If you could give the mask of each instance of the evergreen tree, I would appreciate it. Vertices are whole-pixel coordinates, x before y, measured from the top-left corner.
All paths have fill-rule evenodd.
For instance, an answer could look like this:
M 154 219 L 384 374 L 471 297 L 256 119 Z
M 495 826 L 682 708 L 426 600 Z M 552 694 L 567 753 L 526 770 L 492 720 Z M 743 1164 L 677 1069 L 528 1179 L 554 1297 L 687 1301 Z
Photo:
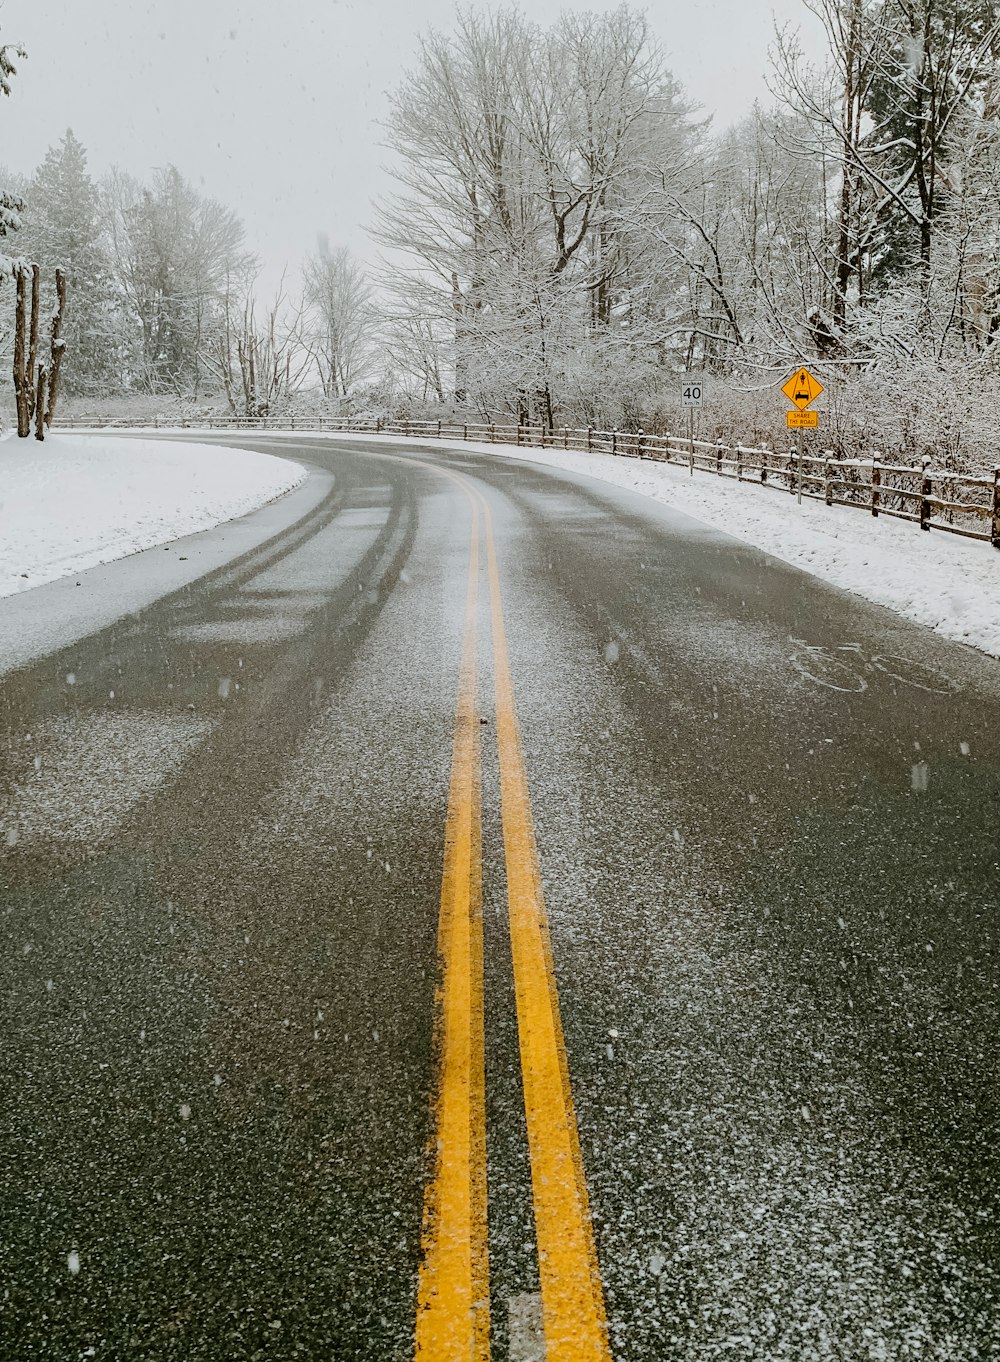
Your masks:
M 28 187 L 25 223 L 28 249 L 48 275 L 55 266 L 65 270 L 70 293 L 65 328 L 68 358 L 63 376 L 66 393 L 99 393 L 115 385 L 120 370 L 111 297 L 112 290 L 108 258 L 102 237 L 98 190 L 87 172 L 86 151 L 69 128 L 59 143 L 49 149 Z
M 19 195 L 8 188 L 0 188 L 0 241 L 19 229 L 20 225 L 20 213 L 23 208 L 23 203 Z M 11 92 L 11 78 L 16 74 L 15 57 L 25 57 L 25 53 L 19 46 L 0 42 L 0 95 L 9 96 Z M 0 282 L 11 274 L 12 262 L 0 249 Z

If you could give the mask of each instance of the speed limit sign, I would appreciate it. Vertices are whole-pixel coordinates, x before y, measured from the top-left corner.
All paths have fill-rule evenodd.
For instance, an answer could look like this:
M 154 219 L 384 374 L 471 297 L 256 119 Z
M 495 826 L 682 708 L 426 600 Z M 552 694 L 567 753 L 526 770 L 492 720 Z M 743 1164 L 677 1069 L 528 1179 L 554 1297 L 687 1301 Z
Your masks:
M 700 381 L 686 380 L 682 384 L 681 403 L 683 407 L 698 408 L 703 407 L 703 389 Z

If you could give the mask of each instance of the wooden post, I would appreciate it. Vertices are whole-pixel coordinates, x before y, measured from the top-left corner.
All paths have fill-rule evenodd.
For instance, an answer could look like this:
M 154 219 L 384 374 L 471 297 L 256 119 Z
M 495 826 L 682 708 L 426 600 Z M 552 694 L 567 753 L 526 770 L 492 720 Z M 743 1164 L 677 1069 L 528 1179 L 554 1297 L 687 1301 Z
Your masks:
M 611 453 L 616 456 L 617 453 L 617 437 L 618 433 L 616 428 L 612 433 L 612 446 Z
M 762 459 L 761 460 L 761 484 L 767 484 L 769 468 L 769 459 L 770 451 L 765 445 L 761 450 Z
M 1000 550 L 1000 464 L 994 466 L 993 473 L 992 517 L 991 542 L 994 548 Z
M 828 506 L 832 506 L 833 502 L 832 497 L 832 450 L 825 451 L 824 468 L 824 481 L 825 503 Z
M 880 453 L 876 450 L 873 454 L 871 481 L 871 514 L 876 519 L 879 514 L 879 492 L 881 481 Z
M 495 443 L 495 428 L 493 423 L 491 422 L 489 426 L 490 436 L 490 443 Z
M 920 494 L 920 528 L 927 531 L 931 530 L 931 509 L 929 500 L 932 490 L 932 481 L 928 471 L 931 461 L 930 456 L 923 456 L 921 463 Z
M 437 421 L 437 438 L 441 438 L 442 423 L 439 418 Z
M 717 441 L 716 446 L 716 470 L 717 476 L 722 476 L 722 453 L 724 446 L 722 441 Z
M 522 446 L 521 445 L 521 423 L 520 418 L 518 420 L 516 442 L 518 447 Z
M 587 448 L 588 452 L 592 452 L 592 428 L 588 424 L 587 433 Z
M 563 426 L 563 447 L 565 451 L 569 448 L 568 441 L 568 427 Z
M 736 450 L 736 475 L 738 483 L 742 481 L 742 447 L 737 443 Z
M 381 433 L 382 429 L 382 419 L 380 416 L 376 418 L 376 433 Z

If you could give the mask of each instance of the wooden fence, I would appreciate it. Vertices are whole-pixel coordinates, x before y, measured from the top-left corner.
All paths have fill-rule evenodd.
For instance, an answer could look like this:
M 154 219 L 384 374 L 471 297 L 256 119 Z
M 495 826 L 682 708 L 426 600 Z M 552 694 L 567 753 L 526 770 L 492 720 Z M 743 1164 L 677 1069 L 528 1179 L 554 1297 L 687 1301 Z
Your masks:
M 58 421 L 59 428 L 175 428 L 341 432 L 398 435 L 408 439 L 445 439 L 584 451 L 670 463 L 723 478 L 798 495 L 800 480 L 802 496 L 864 511 L 875 517 L 885 515 L 915 522 L 924 530 L 935 529 L 986 542 L 1000 549 L 1000 463 L 989 476 L 972 476 L 935 469 L 927 457 L 916 465 L 885 463 L 877 452 L 866 458 L 838 459 L 830 452 L 801 456 L 759 448 L 629 432 L 486 423 L 450 424 L 434 421 L 333 418 L 251 418 L 229 417 L 196 420 L 156 419 L 139 423 L 122 418 L 93 417 L 86 420 Z

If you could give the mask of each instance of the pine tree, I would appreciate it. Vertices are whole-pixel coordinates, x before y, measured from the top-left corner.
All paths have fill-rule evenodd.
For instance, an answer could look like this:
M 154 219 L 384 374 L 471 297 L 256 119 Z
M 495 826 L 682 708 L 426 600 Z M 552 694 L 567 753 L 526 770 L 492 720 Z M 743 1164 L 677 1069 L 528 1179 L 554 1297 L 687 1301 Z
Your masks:
M 119 370 L 108 258 L 102 237 L 98 190 L 88 173 L 85 149 L 69 128 L 59 143 L 51 147 L 32 178 L 26 194 L 25 233 L 28 250 L 49 274 L 54 266 L 64 270 L 69 288 L 69 303 L 65 329 L 68 357 L 64 378 L 64 388 L 70 394 L 105 392 L 115 381 Z
M 21 227 L 20 213 L 23 208 L 23 203 L 19 195 L 6 188 L 0 188 L 0 242 Z M 11 92 L 11 79 L 16 74 L 15 57 L 23 58 L 26 54 L 19 45 L 0 43 L 0 95 L 9 96 Z M 13 262 L 0 250 L 0 282 L 11 275 Z

